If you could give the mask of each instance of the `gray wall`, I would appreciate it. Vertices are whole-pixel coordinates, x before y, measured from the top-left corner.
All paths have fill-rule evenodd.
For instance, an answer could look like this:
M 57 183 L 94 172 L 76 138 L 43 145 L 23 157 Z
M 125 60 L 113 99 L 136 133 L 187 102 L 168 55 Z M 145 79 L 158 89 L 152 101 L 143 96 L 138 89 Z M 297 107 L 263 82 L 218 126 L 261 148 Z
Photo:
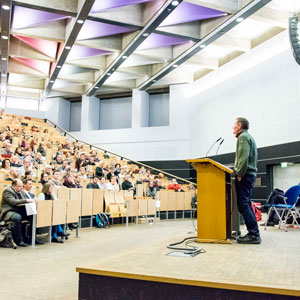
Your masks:
M 149 102 L 149 125 L 150 127 L 159 126 L 168 126 L 169 124 L 169 94 L 157 94 L 155 95 L 150 95 Z
M 112 129 L 131 128 L 132 108 L 132 98 L 123 98 L 104 100 L 100 100 L 100 129 Z
M 80 131 L 81 129 L 81 102 L 72 102 L 70 108 L 70 130 L 71 132 L 76 131 Z

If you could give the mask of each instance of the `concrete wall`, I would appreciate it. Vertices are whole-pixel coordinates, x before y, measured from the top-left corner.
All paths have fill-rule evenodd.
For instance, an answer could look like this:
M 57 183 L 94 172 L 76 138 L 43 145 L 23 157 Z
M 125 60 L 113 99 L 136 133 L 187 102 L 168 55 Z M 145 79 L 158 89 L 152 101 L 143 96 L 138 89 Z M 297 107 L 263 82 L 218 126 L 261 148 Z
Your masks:
M 287 32 L 280 35 L 240 57 L 222 69 L 217 70 L 214 77 L 204 77 L 193 85 L 194 95 L 190 98 L 191 138 L 191 157 L 199 157 L 204 155 L 214 140 L 222 136 L 225 140 L 218 153 L 227 153 L 235 151 L 236 140 L 232 133 L 232 127 L 236 117 L 246 117 L 250 122 L 250 133 L 254 136 L 258 147 L 262 147 L 291 142 L 299 140 L 300 106 L 300 67 L 294 60 L 289 44 Z M 271 53 L 276 51 L 270 59 L 258 63 L 267 52 Z M 248 62 L 252 67 L 243 71 L 243 66 Z M 211 154 L 215 154 L 215 147 Z M 222 77 L 228 79 L 222 81 Z M 205 86 L 210 88 L 204 90 Z

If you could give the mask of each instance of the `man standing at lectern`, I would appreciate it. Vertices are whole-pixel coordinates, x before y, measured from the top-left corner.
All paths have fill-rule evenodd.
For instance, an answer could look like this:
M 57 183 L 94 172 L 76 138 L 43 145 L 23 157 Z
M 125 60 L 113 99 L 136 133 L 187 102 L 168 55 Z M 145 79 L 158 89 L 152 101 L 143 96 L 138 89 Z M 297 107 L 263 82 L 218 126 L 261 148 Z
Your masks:
M 252 136 L 248 133 L 249 123 L 247 119 L 243 118 L 237 118 L 233 127 L 233 133 L 237 139 L 235 162 L 234 170 L 236 175 L 236 188 L 238 209 L 245 221 L 248 232 L 245 236 L 239 236 L 237 240 L 238 243 L 249 244 L 260 244 L 261 240 L 256 217 L 252 208 L 251 201 L 252 191 L 256 177 L 257 167 L 257 149 L 256 144 Z

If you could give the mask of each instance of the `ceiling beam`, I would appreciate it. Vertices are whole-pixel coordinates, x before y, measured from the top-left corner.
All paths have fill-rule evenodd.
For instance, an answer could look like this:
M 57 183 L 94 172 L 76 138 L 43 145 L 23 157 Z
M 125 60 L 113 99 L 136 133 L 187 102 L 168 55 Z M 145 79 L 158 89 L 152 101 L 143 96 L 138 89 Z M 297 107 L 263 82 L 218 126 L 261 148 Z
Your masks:
M 195 44 L 189 49 L 180 55 L 170 63 L 165 66 L 158 72 L 138 86 L 138 90 L 145 90 L 158 80 L 165 76 L 172 71 L 177 67 L 189 59 L 200 51 L 205 47 L 213 42 L 222 36 L 238 24 L 240 20 L 246 19 L 271 1 L 272 0 L 254 0 L 249 4 L 247 5 L 239 11 L 234 15 L 228 19 L 222 24 L 205 36 L 203 37 L 201 41 Z
M 61 45 L 59 56 L 57 60 L 56 66 L 51 71 L 50 78 L 46 88 L 43 96 L 46 97 L 49 93 L 62 67 L 66 60 L 70 50 L 74 44 L 81 29 L 90 12 L 95 0 L 85 0 L 79 9 L 75 19 L 68 19 L 69 23 L 67 26 L 69 29 L 64 45 Z
M 108 79 L 111 74 L 118 69 L 121 65 L 137 48 L 148 36 L 156 30 L 156 29 L 172 11 L 176 8 L 175 3 L 175 1 L 167 0 L 159 9 L 150 20 L 146 24 L 144 27 L 136 36 L 123 50 L 119 56 L 113 61 L 111 63 L 105 71 L 96 81 L 92 87 L 87 91 L 86 96 L 92 96 L 96 92 L 98 88 L 102 86 L 104 82 Z M 147 16 L 144 16 L 144 19 L 147 20 L 149 19 L 149 10 Z M 183 1 L 179 0 L 176 3 L 177 5 Z

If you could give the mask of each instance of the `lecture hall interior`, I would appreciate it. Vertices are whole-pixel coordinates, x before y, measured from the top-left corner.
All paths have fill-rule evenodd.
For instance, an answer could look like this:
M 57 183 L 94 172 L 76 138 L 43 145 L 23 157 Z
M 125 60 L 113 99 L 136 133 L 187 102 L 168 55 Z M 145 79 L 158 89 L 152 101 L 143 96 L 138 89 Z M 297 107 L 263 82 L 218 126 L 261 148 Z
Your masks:
M 299 34 L 300 0 L 1 0 L 0 17 L 1 38 L 0 49 L 1 62 L 0 125 L 1 162 L 0 177 L 0 300 L 153 300 L 291 300 L 300 298 L 300 126 L 300 41 Z M 256 141 L 256 168 L 253 179 L 247 206 L 256 226 L 259 238 L 256 243 L 240 242 L 251 235 L 248 219 L 241 210 L 241 177 L 237 169 L 242 136 Z M 235 126 L 244 126 L 238 117 L 249 120 L 249 135 L 245 126 L 235 135 Z

